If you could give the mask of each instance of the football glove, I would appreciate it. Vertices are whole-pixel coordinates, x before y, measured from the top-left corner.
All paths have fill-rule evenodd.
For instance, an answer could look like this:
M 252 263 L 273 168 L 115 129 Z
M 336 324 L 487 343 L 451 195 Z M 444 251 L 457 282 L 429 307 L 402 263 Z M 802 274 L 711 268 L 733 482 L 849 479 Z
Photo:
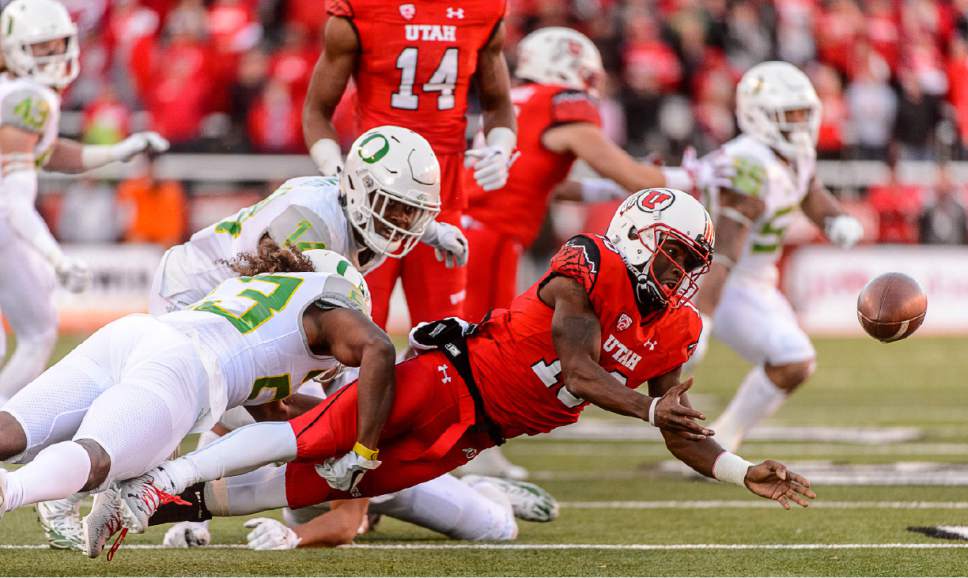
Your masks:
M 251 519 L 245 522 L 244 526 L 253 530 L 247 534 L 247 545 L 249 549 L 260 551 L 273 550 L 287 550 L 296 548 L 301 540 L 292 529 L 275 519 L 261 517 Z
M 730 187 L 736 175 L 736 170 L 735 166 L 729 157 L 723 154 L 715 154 L 709 155 L 698 159 L 695 148 L 689 147 L 683 152 L 682 166 L 692 177 L 695 187 L 701 191 L 714 191 L 720 188 L 726 188 Z
M 466 336 L 471 328 L 471 324 L 464 320 L 456 317 L 448 317 L 444 319 L 432 322 L 421 322 L 411 330 L 408 336 L 408 344 L 411 349 L 419 351 L 427 351 L 439 348 L 441 344 L 453 340 L 456 336 L 455 332 L 459 331 L 461 336 Z
M 485 191 L 497 190 L 504 187 L 507 181 L 510 167 L 517 158 L 518 153 L 513 152 L 516 142 L 516 134 L 506 127 L 497 127 L 490 130 L 486 138 L 487 145 L 482 147 L 469 150 L 465 152 L 465 167 L 474 169 L 474 178 L 478 185 Z
M 67 256 L 63 256 L 54 266 L 57 277 L 62 286 L 72 293 L 79 293 L 85 290 L 91 284 L 91 274 L 86 264 L 81 260 Z
M 468 257 L 468 242 L 462 231 L 457 227 L 451 224 L 432 221 L 428 225 L 421 239 L 422 242 L 434 248 L 437 260 L 444 262 L 446 268 L 453 268 L 466 265 Z
M 166 548 L 189 548 L 205 546 L 209 545 L 211 541 L 211 535 L 207 524 L 203 522 L 178 522 L 168 529 L 163 538 L 163 546 Z
M 320 174 L 324 176 L 334 176 L 342 172 L 343 162 L 341 150 L 339 145 L 335 140 L 325 138 L 316 141 L 310 149 L 310 155 Z
M 377 460 L 368 460 L 358 454 L 354 451 L 350 451 L 340 458 L 330 458 L 315 467 L 317 473 L 333 488 L 340 491 L 345 491 L 355 495 L 353 492 L 367 471 L 376 469 L 382 463 Z
M 170 145 L 169 141 L 156 132 L 148 131 L 133 134 L 116 145 L 114 145 L 115 150 L 114 152 L 116 160 L 123 161 L 127 161 L 131 159 L 139 153 L 158 154 L 163 153 L 169 149 Z
M 842 248 L 850 248 L 863 238 L 864 230 L 862 225 L 858 219 L 846 214 L 843 214 L 832 217 L 828 217 L 825 221 L 825 234 L 830 242 Z

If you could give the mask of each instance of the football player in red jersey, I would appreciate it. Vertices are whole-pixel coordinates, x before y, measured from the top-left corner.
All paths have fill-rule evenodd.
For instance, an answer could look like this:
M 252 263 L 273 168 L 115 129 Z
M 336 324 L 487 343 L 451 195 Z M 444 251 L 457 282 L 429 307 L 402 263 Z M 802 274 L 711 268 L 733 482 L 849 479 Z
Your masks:
M 472 459 L 478 452 L 518 435 L 535 435 L 575 422 L 589 402 L 612 412 L 646 421 L 660 429 L 670 452 L 704 475 L 740 485 L 789 509 L 791 502 L 805 507 L 814 496 L 808 481 L 774 460 L 754 465 L 723 449 L 712 439 L 714 433 L 695 421 L 705 416 L 691 407 L 685 393 L 692 381 L 679 382 L 681 365 L 689 358 L 701 331 L 700 317 L 689 301 L 712 258 L 713 226 L 701 204 L 686 193 L 669 189 L 646 189 L 631 196 L 618 208 L 605 237 L 580 235 L 570 240 L 553 259 L 548 273 L 526 292 L 476 327 L 452 318 L 420 326 L 411 333 L 411 345 L 424 352 L 396 366 L 397 391 L 377 449 L 361 448 L 357 438 L 357 384 L 352 384 L 287 424 L 262 423 L 244 427 L 212 444 L 122 484 L 119 490 L 128 508 L 148 516 L 157 510 L 160 495 L 179 493 L 198 482 L 249 472 L 269 462 L 288 461 L 284 491 L 271 492 L 282 503 L 261 505 L 299 507 L 336 499 L 377 496 L 430 480 Z M 642 395 L 631 388 L 648 382 L 649 395 Z M 231 515 L 251 513 L 232 509 Z
M 519 257 L 537 237 L 551 199 L 585 202 L 600 202 L 624 197 L 631 191 L 652 187 L 669 187 L 689 191 L 695 187 L 723 185 L 729 182 L 724 174 L 732 167 L 693 163 L 685 167 L 659 167 L 638 162 L 609 139 L 602 129 L 596 99 L 598 85 L 604 76 L 600 54 L 594 44 L 581 33 L 566 27 L 546 27 L 531 33 L 518 44 L 517 86 L 510 91 L 518 121 L 518 147 L 522 155 L 510 169 L 507 184 L 498 191 L 488 191 L 475 184 L 468 172 L 463 185 L 468 195 L 468 209 L 462 223 L 470 246 L 467 293 L 463 317 L 476 322 L 493 308 L 507 306 L 517 292 L 517 270 Z M 567 177 L 576 158 L 583 160 L 603 177 L 615 181 L 619 186 L 591 179 L 552 191 Z
M 414 129 L 430 142 L 441 164 L 442 184 L 440 221 L 458 224 L 466 203 L 461 184 L 462 166 L 465 162 L 467 93 L 472 79 L 476 77 L 486 132 L 486 146 L 466 152 L 466 162 L 474 168 L 474 180 L 487 191 L 503 187 L 516 141 L 514 115 L 509 96 L 510 80 L 503 54 L 505 1 L 473 0 L 456 3 L 431 0 L 415 0 L 398 4 L 379 0 L 327 0 L 330 17 L 325 30 L 325 51 L 316 64 L 304 108 L 303 125 L 305 140 L 318 169 L 325 175 L 335 174 L 343 162 L 331 118 L 351 76 L 358 90 L 356 111 L 361 131 L 387 123 Z M 438 262 L 432 249 L 418 248 L 402 259 L 392 259 L 366 277 L 373 296 L 373 320 L 385 327 L 390 294 L 399 277 L 402 281 L 413 323 L 463 314 L 467 270 L 463 267 L 446 268 Z

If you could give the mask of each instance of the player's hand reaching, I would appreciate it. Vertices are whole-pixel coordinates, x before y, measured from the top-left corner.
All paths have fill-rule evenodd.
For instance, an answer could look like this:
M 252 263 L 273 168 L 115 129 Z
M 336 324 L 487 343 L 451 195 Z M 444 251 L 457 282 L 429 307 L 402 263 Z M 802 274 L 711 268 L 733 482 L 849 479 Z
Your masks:
M 651 405 L 648 418 L 649 423 L 662 430 L 668 431 L 688 440 L 699 441 L 714 435 L 714 431 L 699 424 L 695 420 L 706 420 L 705 415 L 701 412 L 681 403 L 681 397 L 692 385 L 694 379 L 691 378 L 672 387 L 660 398 L 656 398 Z
M 422 242 L 434 248 L 437 260 L 444 262 L 447 268 L 453 268 L 463 266 L 467 263 L 468 253 L 468 242 L 462 231 L 456 226 L 446 223 L 432 221 L 428 225 L 421 239 Z
M 842 248 L 850 248 L 863 238 L 864 232 L 863 226 L 858 219 L 852 216 L 845 214 L 827 218 L 824 224 L 825 234 L 830 242 Z
M 64 256 L 54 266 L 55 272 L 60 283 L 64 287 L 69 291 L 73 293 L 79 293 L 87 289 L 91 282 L 91 274 L 89 269 L 83 261 L 75 258 Z
M 329 458 L 322 464 L 316 466 L 316 471 L 334 489 L 352 493 L 367 471 L 375 469 L 382 463 L 377 460 L 369 460 L 352 450 L 340 458 Z
M 302 539 L 289 527 L 275 519 L 260 517 L 251 519 L 245 522 L 244 527 L 253 529 L 247 536 L 247 548 L 254 550 L 287 550 L 296 548 Z
M 689 147 L 684 151 L 681 165 L 692 178 L 694 185 L 700 192 L 717 190 L 730 187 L 736 175 L 736 169 L 730 158 L 722 154 L 712 154 L 702 158 L 698 158 L 696 151 L 693 147 Z
M 123 161 L 127 161 L 131 159 L 139 153 L 145 153 L 150 155 L 164 153 L 170 148 L 170 142 L 158 133 L 151 131 L 134 133 L 113 147 L 116 160 Z
M 190 548 L 207 546 L 211 541 L 211 535 L 206 523 L 202 522 L 178 522 L 170 527 L 166 532 L 163 539 L 163 546 L 166 548 Z
M 767 460 L 761 463 L 749 467 L 744 480 L 745 485 L 752 493 L 777 502 L 789 511 L 791 502 L 803 507 L 808 507 L 811 500 L 816 498 L 816 494 L 810 489 L 810 482 L 806 478 L 788 470 L 784 464 L 771 460 Z

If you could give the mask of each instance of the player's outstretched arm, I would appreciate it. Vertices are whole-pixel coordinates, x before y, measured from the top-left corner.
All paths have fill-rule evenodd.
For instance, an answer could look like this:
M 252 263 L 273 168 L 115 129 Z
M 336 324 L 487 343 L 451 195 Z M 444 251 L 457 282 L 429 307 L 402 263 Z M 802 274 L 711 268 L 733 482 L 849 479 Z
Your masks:
M 157 132 L 148 131 L 135 133 L 118 143 L 111 145 L 85 145 L 73 140 L 61 137 L 55 141 L 49 158 L 44 166 L 46 170 L 65 173 L 79 173 L 98 168 L 113 162 L 125 162 L 142 153 L 156 155 L 166 152 L 170 147 L 170 143 Z
M 863 227 L 858 220 L 844 211 L 839 202 L 822 183 L 816 176 L 812 181 L 808 192 L 801 204 L 801 208 L 806 216 L 815 224 L 822 229 L 830 242 L 844 248 L 848 248 L 860 241 L 864 233 Z
M 247 536 L 248 548 L 255 550 L 283 550 L 310 547 L 334 547 L 351 543 L 359 532 L 366 520 L 369 500 L 364 498 L 349 500 L 335 500 L 331 502 L 329 511 L 303 524 L 290 528 L 276 520 L 268 518 L 256 518 L 246 521 L 245 526 L 253 529 Z
M 674 456 L 705 476 L 745 487 L 751 492 L 762 497 L 776 501 L 786 509 L 790 509 L 790 501 L 805 508 L 816 495 L 810 488 L 810 482 L 805 478 L 789 470 L 781 463 L 770 460 L 755 465 L 736 455 L 721 449 L 714 437 L 692 440 L 683 438 L 668 430 L 661 430 L 667 447 Z M 653 396 L 666 396 L 681 389 L 684 384 L 679 382 L 680 369 L 676 370 L 649 381 L 649 393 Z M 683 406 L 692 407 L 684 391 L 678 397 Z
M 601 328 L 585 290 L 574 280 L 559 276 L 551 279 L 539 290 L 539 298 L 554 309 L 552 321 L 552 338 L 561 364 L 563 385 L 571 394 L 612 412 L 642 419 L 666 431 L 692 439 L 703 439 L 714 433 L 693 420 L 704 418 L 701 413 L 678 403 L 679 390 L 670 391 L 668 396 L 656 399 L 637 393 L 619 382 L 598 364 L 601 342 Z
M 327 21 L 325 31 L 325 48 L 315 64 L 303 108 L 302 125 L 305 143 L 316 166 L 324 176 L 334 176 L 343 164 L 336 130 L 332 122 L 333 115 L 355 67 L 360 43 L 350 21 L 343 17 L 334 16 Z
M 314 352 L 320 353 L 327 352 L 345 366 L 359 367 L 357 441 L 368 449 L 376 450 L 384 424 L 393 405 L 395 377 L 394 369 L 395 349 L 388 336 L 364 314 L 353 309 L 335 308 L 313 311 L 311 327 L 307 327 L 307 337 Z
M 503 52 L 506 32 L 503 21 L 498 24 L 488 43 L 478 54 L 477 75 L 485 135 L 489 134 L 495 128 L 502 127 L 516 133 L 517 127 L 513 106 L 510 99 L 510 78 L 507 64 Z

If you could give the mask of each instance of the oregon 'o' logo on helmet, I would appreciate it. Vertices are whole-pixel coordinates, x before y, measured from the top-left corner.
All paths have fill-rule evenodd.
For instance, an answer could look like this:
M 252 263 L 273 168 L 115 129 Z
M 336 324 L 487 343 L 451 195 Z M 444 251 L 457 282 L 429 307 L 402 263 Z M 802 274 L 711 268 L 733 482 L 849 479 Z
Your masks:
M 388 139 L 383 135 L 379 133 L 374 133 L 361 142 L 358 149 L 358 154 L 363 161 L 369 164 L 376 163 L 386 155 L 390 147 Z

